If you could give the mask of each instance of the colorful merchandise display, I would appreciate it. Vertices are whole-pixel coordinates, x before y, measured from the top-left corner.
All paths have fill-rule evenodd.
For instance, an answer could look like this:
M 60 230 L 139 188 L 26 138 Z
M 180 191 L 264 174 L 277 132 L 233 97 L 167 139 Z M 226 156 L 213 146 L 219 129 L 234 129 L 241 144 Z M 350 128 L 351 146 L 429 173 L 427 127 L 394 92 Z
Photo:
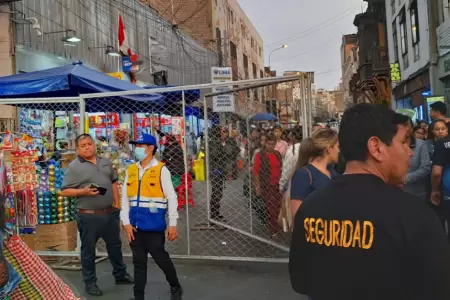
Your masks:
M 64 175 L 64 170 L 60 168 L 60 164 L 58 162 L 50 161 L 47 168 L 40 168 L 39 172 L 40 178 L 39 189 L 37 193 L 37 202 L 39 213 L 39 224 L 57 224 L 69 222 L 75 219 L 76 213 L 74 202 L 75 201 L 66 197 L 58 196 L 58 191 L 60 190 Z

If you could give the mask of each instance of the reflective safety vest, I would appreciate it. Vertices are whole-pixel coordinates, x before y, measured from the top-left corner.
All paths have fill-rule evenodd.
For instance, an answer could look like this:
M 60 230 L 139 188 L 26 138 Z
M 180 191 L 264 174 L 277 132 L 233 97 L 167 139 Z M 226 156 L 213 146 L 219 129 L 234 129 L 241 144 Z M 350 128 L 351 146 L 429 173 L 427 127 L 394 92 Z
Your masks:
M 130 221 L 131 225 L 140 230 L 145 231 L 165 231 L 167 226 L 165 217 L 167 209 L 168 203 L 163 192 L 161 182 L 161 172 L 164 164 L 160 162 L 156 166 L 148 168 L 144 173 L 141 179 L 139 179 L 139 169 L 137 164 L 134 164 L 128 167 L 127 180 L 127 194 L 130 205 Z

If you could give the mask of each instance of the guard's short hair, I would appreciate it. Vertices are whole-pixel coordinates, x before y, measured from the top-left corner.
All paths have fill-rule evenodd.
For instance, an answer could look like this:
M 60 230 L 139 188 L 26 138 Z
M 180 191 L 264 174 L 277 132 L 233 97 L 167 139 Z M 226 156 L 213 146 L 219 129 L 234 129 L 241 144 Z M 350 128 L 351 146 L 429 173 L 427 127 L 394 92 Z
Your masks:
M 368 154 L 367 144 L 370 138 L 374 137 L 378 138 L 387 145 L 391 145 L 392 141 L 398 130 L 398 125 L 406 125 L 410 119 L 406 116 L 395 112 L 384 105 L 361 103 L 353 106 L 345 111 L 340 125 L 339 138 L 340 150 L 346 161 L 366 161 Z

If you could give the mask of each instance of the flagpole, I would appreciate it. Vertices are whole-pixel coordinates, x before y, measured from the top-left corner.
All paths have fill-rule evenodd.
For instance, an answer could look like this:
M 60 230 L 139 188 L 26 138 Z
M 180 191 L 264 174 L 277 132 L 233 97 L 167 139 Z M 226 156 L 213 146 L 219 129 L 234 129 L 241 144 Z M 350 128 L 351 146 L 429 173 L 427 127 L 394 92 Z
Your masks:
M 117 66 L 118 70 L 118 72 L 121 72 L 121 56 L 118 56 Z M 118 33 L 117 40 L 117 49 L 119 52 L 120 54 L 120 46 L 119 35 Z M 118 23 L 117 24 L 119 29 L 120 19 L 120 10 L 118 10 L 118 15 L 117 19 Z

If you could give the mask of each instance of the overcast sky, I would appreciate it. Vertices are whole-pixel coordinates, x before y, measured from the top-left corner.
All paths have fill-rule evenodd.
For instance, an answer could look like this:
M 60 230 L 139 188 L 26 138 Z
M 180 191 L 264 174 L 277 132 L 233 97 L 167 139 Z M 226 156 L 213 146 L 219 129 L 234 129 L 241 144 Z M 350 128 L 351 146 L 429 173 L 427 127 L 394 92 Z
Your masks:
M 334 89 L 341 77 L 340 47 L 343 34 L 356 33 L 356 28 L 353 24 L 354 16 L 362 11 L 362 0 L 356 0 L 237 0 L 264 40 L 265 66 L 269 66 L 269 52 L 287 43 L 288 48 L 275 51 L 271 56 L 271 67 L 276 70 L 278 75 L 282 75 L 283 71 L 291 70 L 310 71 L 316 71 L 316 88 Z

